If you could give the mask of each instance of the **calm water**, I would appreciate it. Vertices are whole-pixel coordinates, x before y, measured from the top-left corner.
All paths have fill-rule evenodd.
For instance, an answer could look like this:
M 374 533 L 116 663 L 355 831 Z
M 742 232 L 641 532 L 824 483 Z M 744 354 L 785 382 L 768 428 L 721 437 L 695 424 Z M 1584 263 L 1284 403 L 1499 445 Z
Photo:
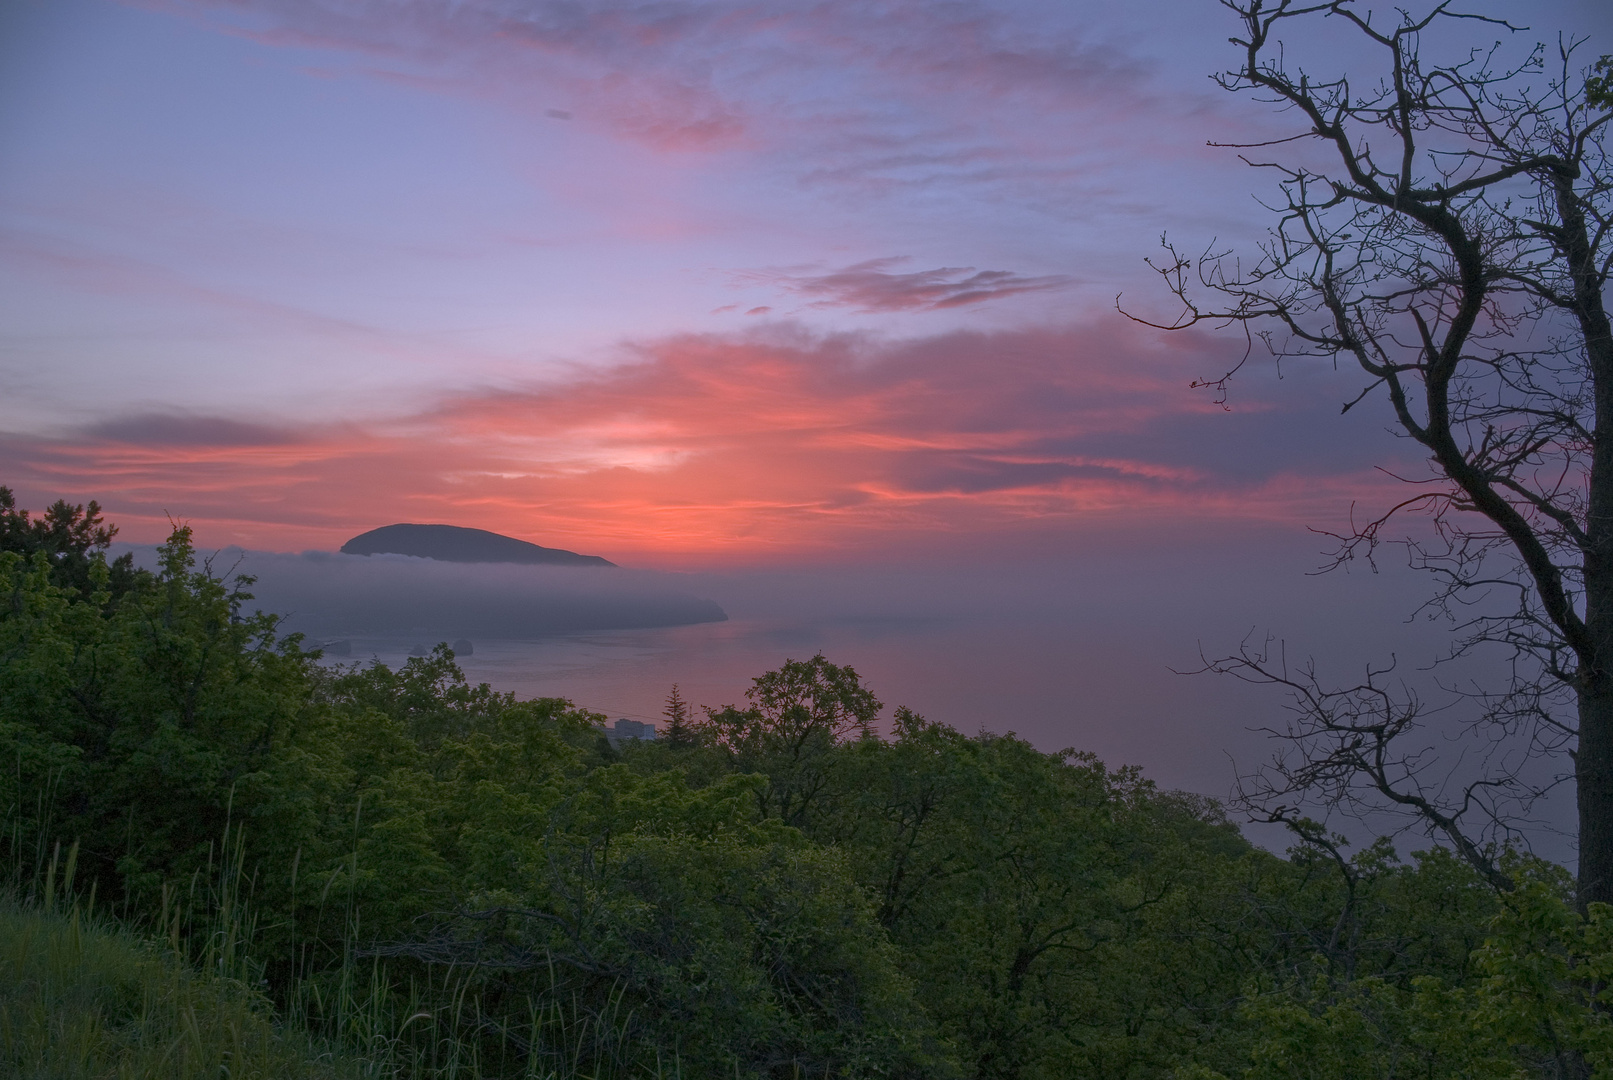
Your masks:
M 1193 666 L 1195 645 L 1166 631 L 1093 624 L 1074 612 L 1061 618 L 1044 614 L 998 615 L 816 618 L 736 618 L 724 623 L 664 629 L 597 632 L 528 640 L 473 640 L 474 652 L 460 661 L 468 678 L 523 697 L 560 696 L 608 716 L 662 722 L 661 710 L 674 681 L 692 704 L 717 707 L 740 703 L 754 676 L 821 651 L 834 663 L 852 665 L 888 708 L 901 704 L 964 731 L 1016 732 L 1047 751 L 1067 747 L 1094 751 L 1112 765 L 1141 764 L 1160 784 L 1224 796 L 1234 778 L 1230 754 L 1249 762 L 1267 752 L 1261 737 L 1248 731 L 1250 723 L 1276 714 L 1281 702 L 1228 679 L 1174 674 L 1170 668 Z M 395 667 L 428 641 L 415 637 L 353 638 L 353 660 L 376 659 Z

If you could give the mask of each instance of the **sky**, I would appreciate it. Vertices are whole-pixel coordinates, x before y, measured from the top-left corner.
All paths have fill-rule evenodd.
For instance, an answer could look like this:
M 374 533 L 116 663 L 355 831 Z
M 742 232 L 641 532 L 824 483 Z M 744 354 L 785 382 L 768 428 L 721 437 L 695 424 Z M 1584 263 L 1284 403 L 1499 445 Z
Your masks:
M 547 3 L 519 0 L 3 0 L 0 17 L 0 461 L 24 503 L 97 497 L 131 541 L 160 540 L 171 515 L 191 522 L 204 542 L 277 550 L 332 549 L 356 532 L 398 520 L 461 522 L 645 566 L 765 565 L 911 554 L 967 560 L 986 550 L 1050 557 L 1083 543 L 1199 521 L 1266 527 L 1324 523 L 1385 482 L 1372 467 L 1405 455 L 1374 418 L 1337 417 L 1356 380 L 1328 371 L 1247 370 L 1227 411 L 1191 381 L 1221 372 L 1244 348 L 1236 334 L 1158 332 L 1126 322 L 1114 305 L 1168 318 L 1169 300 L 1144 261 L 1165 231 L 1188 247 L 1257 239 L 1262 178 L 1207 141 L 1238 142 L 1287 132 L 1282 116 L 1215 88 L 1208 76 L 1236 58 L 1219 4 L 775 2 Z M 1594 3 L 1530 4 L 1538 31 L 1604 32 L 1610 17 Z
M 1339 411 L 1362 387 L 1349 372 L 1253 358 L 1223 402 L 1193 381 L 1221 374 L 1245 352 L 1241 335 L 1211 329 L 1166 333 L 1128 322 L 1115 307 L 1168 321 L 1176 312 L 1146 261 L 1166 233 L 1185 249 L 1248 248 L 1264 233 L 1266 177 L 1210 143 L 1253 142 L 1292 134 L 1291 120 L 1210 80 L 1237 59 L 1228 13 L 1211 0 L 708 0 L 0 0 L 0 478 L 26 507 L 95 498 L 132 544 L 158 543 L 177 519 L 207 548 L 329 552 L 356 533 L 398 521 L 464 524 L 690 578 L 738 615 L 775 576 L 838 566 L 839 592 L 869 608 L 883 566 L 918 575 L 904 596 L 968 595 L 1039 596 L 1080 623 L 1086 665 L 1124 674 L 1110 697 L 1267 624 L 1352 656 L 1400 633 L 1418 586 L 1379 581 L 1352 607 L 1362 579 L 1315 587 L 1304 575 L 1354 508 L 1383 506 L 1418 460 L 1372 408 Z M 1507 48 L 1584 33 L 1593 55 L 1613 50 L 1613 11 L 1601 0 L 1476 4 L 1530 19 Z M 1325 29 L 1291 43 L 1319 71 L 1361 60 L 1350 39 Z M 770 603 L 808 603 L 817 589 L 791 577 Z M 1131 643 L 1126 658 L 1090 659 L 1101 636 Z M 1205 692 L 1184 690 L 1157 707 L 1187 708 Z

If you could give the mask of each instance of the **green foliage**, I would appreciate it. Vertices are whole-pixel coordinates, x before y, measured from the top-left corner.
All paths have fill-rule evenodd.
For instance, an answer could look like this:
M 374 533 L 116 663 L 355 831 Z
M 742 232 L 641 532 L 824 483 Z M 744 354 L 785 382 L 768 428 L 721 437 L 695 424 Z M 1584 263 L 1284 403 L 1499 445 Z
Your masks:
M 1596 61 L 1586 81 L 1586 100 L 1593 107 L 1608 109 L 1613 109 L 1613 55 L 1604 55 Z
M 1011 736 L 968 736 L 900 710 L 894 740 L 860 740 L 846 747 L 833 785 L 835 813 L 824 815 L 818 830 L 858 858 L 858 877 L 879 903 L 878 911 L 926 1010 L 950 1039 L 967 1075 L 986 1077 L 1144 1074 L 1165 1069 L 1203 1032 L 1204 1013 L 1236 990 L 1237 972 L 1217 980 L 1214 966 L 1179 973 L 1183 944 L 1204 914 L 1190 902 L 1191 893 L 1255 855 L 1234 831 L 1188 799 L 1161 796 L 1133 770 L 1108 771 L 1093 756 L 1070 751 L 1048 755 Z M 1228 851 L 1213 863 L 1184 841 L 1178 830 L 1215 837 Z
M 1613 1064 L 1613 1018 L 1607 1008 L 1613 1004 L 1613 907 L 1594 903 L 1583 918 L 1567 902 L 1573 885 L 1559 868 L 1531 861 L 1513 869 L 1522 884 L 1507 896 L 1476 959 L 1480 980 L 1472 995 L 1474 1004 L 1470 1024 L 1474 1038 L 1487 1037 L 1493 1045 L 1507 1046 L 1529 1063 L 1566 1072 L 1574 1059 L 1582 1059 L 1600 1074 Z
M 1565 903 L 1562 871 L 1519 860 L 1509 869 L 1519 888 L 1500 897 L 1460 861 L 1437 848 L 1403 861 L 1386 841 L 1348 855 L 1341 840 L 1306 822 L 1286 858 L 1250 847 L 1212 799 L 1168 791 L 1074 749 L 1048 754 L 1011 735 L 968 735 L 897 708 L 888 737 L 874 730 L 881 705 L 853 670 L 814 656 L 756 678 L 745 707 L 712 710 L 681 737 L 610 749 L 595 714 L 553 697 L 526 701 L 467 682 L 446 645 L 400 666 L 324 666 L 271 616 L 247 611 L 249 579 L 225 582 L 197 557 L 182 527 L 114 602 L 95 506 L 51 517 L 85 542 L 83 583 L 63 578 L 50 550 L 0 551 L 0 851 L 18 887 L 48 906 L 61 894 L 91 897 L 208 974 L 182 977 L 169 959 L 138 969 L 211 994 L 238 983 L 264 986 L 286 1022 L 348 1045 L 389 1075 L 416 1077 L 1123 1077 L 1573 1076 L 1609 1066 L 1613 920 L 1598 906 L 1583 920 Z M 86 1031 L 133 1032 L 109 1019 L 131 981 L 85 959 Z M 229 1008 L 273 1034 L 264 1002 L 242 988 Z M 39 1006 L 29 1004 L 28 1048 L 40 1062 Z
M 76 843 L 78 884 L 210 968 L 249 953 L 284 1007 L 319 1028 L 437 1070 L 442 1039 L 462 1049 L 449 1056 L 476 1075 L 529 1074 L 537 1064 L 629 1076 L 671 1067 L 735 1074 L 917 1075 L 936 1053 L 927 1023 L 842 855 L 757 812 L 762 776 L 709 768 L 692 787 L 683 769 L 644 772 L 599 754 L 595 716 L 556 698 L 524 702 L 466 682 L 445 646 L 394 671 L 378 665 L 325 669 L 268 615 L 246 613 L 248 579 L 226 584 L 196 557 L 183 527 L 160 550 L 160 567 L 118 604 L 107 604 L 105 561 L 92 551 L 88 600 L 53 580 L 48 554 L 0 554 L 0 575 L 11 600 L 0 622 L 0 754 L 14 766 L 0 775 L 6 815 L 5 852 L 19 883 L 43 882 L 48 853 Z M 597 1037 L 581 1052 L 573 1036 L 590 1025 Z M 407 1024 L 406 1004 L 430 1020 Z
M 0 780 L 0 804 L 12 807 L 12 859 L 40 858 L 52 837 L 82 841 L 88 872 L 99 879 L 105 897 L 149 905 L 164 883 L 205 866 L 215 840 L 221 837 L 235 788 L 260 789 L 277 745 L 291 735 L 308 699 L 305 671 L 311 662 L 294 638 L 276 640 L 274 617 L 242 614 L 244 580 L 232 589 L 195 563 L 188 530 L 180 528 L 160 551 L 162 569 L 108 610 L 108 568 L 98 553 L 92 556 L 89 575 L 96 589 L 85 603 L 70 589 L 54 583 L 48 554 L 0 552 L 0 586 L 10 599 L 0 630 L 0 758 L 15 764 Z
M 1255 1034 L 1245 1067 L 1237 1073 L 1248 1080 L 1300 1076 L 1337 1080 L 1403 1075 L 1453 1080 L 1461 1078 L 1600 1075 L 1613 1061 L 1613 1021 L 1606 1008 L 1611 999 L 1608 980 L 1613 971 L 1613 921 L 1606 905 L 1596 905 L 1584 919 L 1568 903 L 1572 884 L 1560 868 L 1516 858 L 1508 870 L 1521 884 L 1501 899 L 1484 925 L 1484 941 L 1468 955 L 1472 970 L 1463 978 L 1420 971 L 1399 977 L 1376 973 L 1344 980 L 1319 967 L 1311 977 L 1252 996 L 1241 1012 Z
M 44 553 L 49 563 L 53 583 L 76 592 L 81 599 L 88 599 L 98 586 L 90 574 L 96 555 L 104 553 L 117 533 L 117 528 L 103 521 L 99 504 L 94 501 L 77 505 L 58 499 L 36 520 L 28 511 L 17 508 L 14 494 L 10 488 L 0 484 L 0 552 L 14 552 L 27 558 L 37 553 Z M 109 575 L 104 584 L 109 592 L 109 599 L 120 597 L 132 587 L 138 576 L 133 567 L 132 555 L 125 554 L 107 565 Z
M 732 769 L 766 774 L 770 782 L 759 794 L 759 810 L 765 816 L 777 816 L 791 825 L 804 825 L 817 810 L 830 782 L 826 769 L 835 746 L 854 734 L 867 740 L 882 705 L 861 683 L 855 669 L 830 664 L 820 653 L 808 661 L 787 660 L 779 670 L 757 677 L 746 694 L 749 707 L 708 710 L 701 732 L 705 741 L 727 752 Z

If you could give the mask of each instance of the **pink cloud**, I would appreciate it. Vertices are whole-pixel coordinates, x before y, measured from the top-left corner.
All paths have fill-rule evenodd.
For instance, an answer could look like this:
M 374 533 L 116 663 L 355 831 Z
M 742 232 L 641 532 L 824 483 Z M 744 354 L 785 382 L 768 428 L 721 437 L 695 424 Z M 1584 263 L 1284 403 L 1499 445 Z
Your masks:
M 1352 499 L 1380 493 L 1387 482 L 1361 454 L 1344 454 L 1318 433 L 1314 409 L 1224 414 L 1186 383 L 1222 349 L 1211 339 L 1180 337 L 1160 341 L 1110 326 L 993 334 L 954 334 L 888 345 L 850 336 L 815 337 L 785 326 L 738 337 L 686 336 L 641 345 L 631 362 L 563 384 L 454 395 L 430 410 L 368 427 L 313 430 L 213 418 L 132 416 L 107 418 L 73 438 L 6 438 L 0 448 L 25 499 L 99 498 L 132 539 L 155 539 L 170 513 L 195 521 L 205 542 L 267 547 L 334 547 L 357 531 L 398 520 L 460 522 L 630 562 L 765 561 L 875 549 L 1000 547 L 1018 537 L 1110 524 L 1235 520 L 1336 521 Z M 1241 449 L 1253 432 L 1269 446 L 1274 423 L 1309 453 L 1251 462 Z

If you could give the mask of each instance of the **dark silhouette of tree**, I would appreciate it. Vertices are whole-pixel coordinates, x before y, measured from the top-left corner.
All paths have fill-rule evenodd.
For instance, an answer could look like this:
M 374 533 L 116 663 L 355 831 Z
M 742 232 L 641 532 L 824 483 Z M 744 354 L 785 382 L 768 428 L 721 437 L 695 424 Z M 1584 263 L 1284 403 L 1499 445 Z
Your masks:
M 1297 121 L 1293 135 L 1240 148 L 1247 163 L 1276 180 L 1276 197 L 1263 202 L 1276 219 L 1255 260 L 1212 248 L 1194 260 L 1166 242 L 1167 259 L 1155 266 L 1186 309 L 1170 326 L 1241 325 L 1278 357 L 1348 362 L 1363 374 L 1363 389 L 1343 409 L 1381 400 L 1398 433 L 1419 445 L 1429 466 L 1406 499 L 1338 536 L 1337 565 L 1395 543 L 1438 583 L 1429 604 L 1453 620 L 1456 657 L 1498 648 L 1503 684 L 1463 692 L 1481 707 L 1471 734 L 1538 759 L 1533 767 L 1508 750 L 1457 776 L 1427 756 L 1426 704 L 1383 669 L 1354 687 L 1332 688 L 1263 648 L 1247 648 L 1209 667 L 1290 690 L 1297 705 L 1285 753 L 1244 786 L 1244 806 L 1269 820 L 1294 821 L 1305 798 L 1399 806 L 1449 841 L 1494 883 L 1505 884 L 1489 843 L 1509 836 L 1510 822 L 1556 782 L 1574 781 L 1578 798 L 1579 902 L 1613 901 L 1613 333 L 1604 299 L 1613 252 L 1613 171 L 1607 158 L 1608 59 L 1591 68 L 1576 57 L 1584 40 L 1565 37 L 1506 62 L 1504 46 L 1457 47 L 1449 60 L 1430 59 L 1435 32 L 1516 33 L 1517 27 L 1438 4 L 1424 14 L 1364 11 L 1346 0 L 1222 0 L 1242 22 L 1240 67 L 1217 78 L 1228 91 L 1252 94 Z M 1375 70 L 1350 76 L 1304 69 L 1278 37 L 1287 28 L 1352 34 L 1379 60 Z M 1241 362 L 1207 384 L 1223 395 Z M 1530 779 L 1544 761 L 1556 776 Z

